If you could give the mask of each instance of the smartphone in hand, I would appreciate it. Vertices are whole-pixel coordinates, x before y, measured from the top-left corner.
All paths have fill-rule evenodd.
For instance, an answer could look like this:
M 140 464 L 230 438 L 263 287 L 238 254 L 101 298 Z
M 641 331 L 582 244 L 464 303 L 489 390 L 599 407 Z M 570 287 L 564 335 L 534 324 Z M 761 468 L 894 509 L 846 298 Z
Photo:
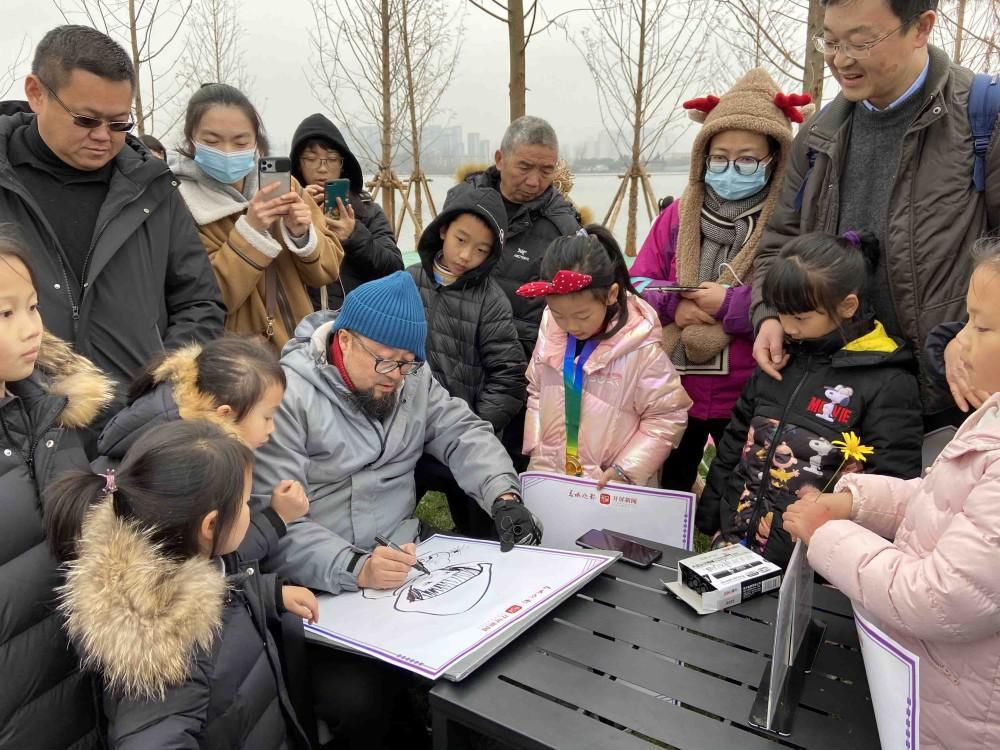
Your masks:
M 268 198 L 272 199 L 291 192 L 291 160 L 286 157 L 278 157 L 268 156 L 260 159 L 258 163 L 259 183 L 259 189 L 263 189 L 269 185 L 277 183 L 280 187 L 269 192 Z
M 348 196 L 350 189 L 350 179 L 343 179 L 329 180 L 325 186 L 325 206 L 327 215 L 336 220 L 340 220 L 340 214 L 337 202 L 338 197 L 345 206 L 348 204 Z

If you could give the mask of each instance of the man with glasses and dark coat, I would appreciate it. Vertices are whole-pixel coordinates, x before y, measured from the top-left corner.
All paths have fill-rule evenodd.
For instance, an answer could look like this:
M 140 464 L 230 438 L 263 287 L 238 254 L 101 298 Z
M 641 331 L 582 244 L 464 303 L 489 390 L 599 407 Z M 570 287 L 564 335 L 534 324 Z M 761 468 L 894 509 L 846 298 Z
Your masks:
M 867 290 L 877 316 L 890 334 L 904 338 L 917 353 L 923 351 L 928 334 L 941 322 L 965 319 L 965 297 L 973 261 L 970 250 L 982 233 L 1000 228 L 1000 142 L 993 126 L 993 146 L 985 153 L 984 190 L 974 184 L 974 154 L 969 109 L 973 72 L 952 62 L 944 51 L 928 44 L 937 16 L 938 0 L 820 0 L 826 6 L 823 33 L 812 40 L 840 86 L 840 94 L 800 130 L 793 146 L 781 195 L 759 247 L 754 269 L 752 318 L 757 330 L 753 356 L 762 370 L 777 379 L 788 358 L 784 352 L 783 331 L 775 313 L 760 299 L 761 282 L 780 249 L 792 238 L 816 230 L 840 233 L 847 229 L 868 230 L 881 242 L 881 262 Z M 919 356 L 922 405 L 926 431 L 962 420 L 955 403 L 964 410 L 980 404 L 984 396 L 969 386 L 956 341 L 944 351 L 950 395 L 929 378 L 924 358 Z
M 14 223 L 30 248 L 44 325 L 119 382 L 119 394 L 156 352 L 193 342 L 205 341 L 222 333 L 225 313 L 219 289 L 193 222 L 167 166 L 128 133 L 135 127 L 131 107 L 136 79 L 131 61 L 124 49 L 106 35 L 84 26 L 60 26 L 47 33 L 37 48 L 24 89 L 32 112 L 0 116 L 0 223 Z
M 401 271 L 361 285 L 348 294 L 340 312 L 320 311 L 305 318 L 284 350 L 281 362 L 288 382 L 269 442 L 258 450 L 254 476 L 254 501 L 266 505 L 276 481 L 293 479 L 302 483 L 310 500 L 309 515 L 291 524 L 265 568 L 314 589 L 336 594 L 361 588 L 390 589 L 400 586 L 416 561 L 414 544 L 421 532 L 415 511 L 414 467 L 425 452 L 449 467 L 462 490 L 492 516 L 504 549 L 516 543 L 539 544 L 542 534 L 539 523 L 520 501 L 518 476 L 490 424 L 476 416 L 463 399 L 451 397 L 425 366 L 426 323 L 423 304 L 411 274 Z M 311 654 L 318 715 L 336 728 L 342 747 L 386 748 L 392 740 L 390 693 L 401 686 L 398 669 L 366 658 L 319 646 Z M 400 549 L 377 545 L 376 536 L 385 537 Z M 397 739 L 408 739 L 406 727 L 398 728 Z

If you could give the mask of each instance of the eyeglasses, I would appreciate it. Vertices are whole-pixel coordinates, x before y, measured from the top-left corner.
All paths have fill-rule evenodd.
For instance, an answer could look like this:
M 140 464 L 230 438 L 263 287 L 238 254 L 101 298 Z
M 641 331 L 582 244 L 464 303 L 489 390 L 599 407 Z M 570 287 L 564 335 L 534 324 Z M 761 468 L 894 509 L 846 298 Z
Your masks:
M 46 88 L 51 95 L 67 113 L 71 115 L 74 124 L 81 128 L 90 129 L 95 129 L 106 124 L 110 131 L 123 133 L 130 131 L 134 128 L 135 124 L 134 120 L 124 121 L 115 121 L 76 114 L 65 105 L 51 87 L 42 80 L 42 85 Z
M 737 174 L 745 176 L 754 174 L 762 165 L 766 167 L 771 162 L 771 155 L 769 154 L 761 160 L 751 156 L 741 156 L 736 159 L 731 161 L 725 157 L 720 155 L 708 156 L 705 161 L 707 170 L 714 173 L 719 174 L 726 172 L 731 164 Z
M 301 157 L 301 161 L 305 164 L 313 168 L 325 168 L 325 167 L 343 163 L 343 157 L 339 156 L 331 157 Z
M 918 16 L 914 16 L 897 27 L 873 41 L 861 44 L 854 44 L 843 42 L 833 42 L 820 35 L 813 38 L 814 48 L 826 56 L 834 56 L 842 51 L 844 55 L 852 59 L 858 60 L 870 58 L 872 49 L 892 35 L 910 25 Z
M 368 353 L 374 360 L 374 369 L 376 373 L 383 374 L 390 374 L 398 368 L 403 376 L 411 375 L 420 369 L 424 363 L 420 361 L 399 361 L 383 358 L 370 351 L 364 344 L 356 334 L 354 338 L 364 351 Z

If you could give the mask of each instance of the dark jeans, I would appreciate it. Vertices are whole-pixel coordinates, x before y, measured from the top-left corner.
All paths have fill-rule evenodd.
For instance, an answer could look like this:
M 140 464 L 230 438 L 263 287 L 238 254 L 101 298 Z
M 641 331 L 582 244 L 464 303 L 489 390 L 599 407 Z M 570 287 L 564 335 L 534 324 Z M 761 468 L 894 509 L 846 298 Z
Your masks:
M 404 747 L 408 750 L 429 750 L 431 744 L 428 728 L 427 694 L 432 683 L 410 672 L 366 656 L 316 644 L 309 644 L 308 653 L 312 670 L 312 688 L 315 699 L 315 715 L 326 723 L 334 738 L 326 747 L 342 750 L 397 750 Z
M 464 536 L 488 539 L 496 539 L 495 525 L 491 517 L 481 508 L 477 502 L 465 494 L 458 484 L 449 468 L 429 455 L 424 454 L 418 462 L 414 472 L 416 488 L 416 496 L 418 500 L 428 491 L 438 491 L 444 493 L 447 499 L 450 513 L 455 524 L 455 531 Z
M 707 440 L 710 434 L 718 447 L 729 419 L 716 419 L 702 420 L 689 418 L 687 427 L 679 445 L 675 447 L 664 463 L 661 472 L 660 484 L 663 489 L 690 492 L 694 484 Z

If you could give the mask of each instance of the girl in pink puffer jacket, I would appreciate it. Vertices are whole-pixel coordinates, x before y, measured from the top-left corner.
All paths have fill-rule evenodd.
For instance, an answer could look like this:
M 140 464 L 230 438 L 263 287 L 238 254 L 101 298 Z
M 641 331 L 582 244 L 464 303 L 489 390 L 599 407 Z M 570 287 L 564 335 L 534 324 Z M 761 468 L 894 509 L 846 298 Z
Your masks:
M 660 465 L 682 436 L 691 402 L 661 344 L 661 328 L 656 312 L 633 292 L 623 256 L 612 235 L 601 225 L 591 225 L 575 236 L 558 238 L 548 247 L 540 269 L 543 280 L 523 285 L 517 293 L 525 297 L 545 296 L 547 305 L 541 321 L 538 339 L 527 371 L 528 395 L 523 451 L 531 457 L 529 469 L 598 479 L 600 486 L 609 481 L 655 486 Z
M 813 568 L 846 594 L 904 646 L 920 657 L 920 740 L 922 748 L 1000 748 L 1000 536 L 1000 243 L 995 242 L 972 276 L 967 298 L 969 321 L 958 336 L 964 364 L 973 386 L 994 395 L 965 422 L 923 478 L 908 480 L 854 473 L 841 479 L 834 494 L 812 496 L 790 506 L 783 517 L 786 530 L 809 544 L 808 559 Z

